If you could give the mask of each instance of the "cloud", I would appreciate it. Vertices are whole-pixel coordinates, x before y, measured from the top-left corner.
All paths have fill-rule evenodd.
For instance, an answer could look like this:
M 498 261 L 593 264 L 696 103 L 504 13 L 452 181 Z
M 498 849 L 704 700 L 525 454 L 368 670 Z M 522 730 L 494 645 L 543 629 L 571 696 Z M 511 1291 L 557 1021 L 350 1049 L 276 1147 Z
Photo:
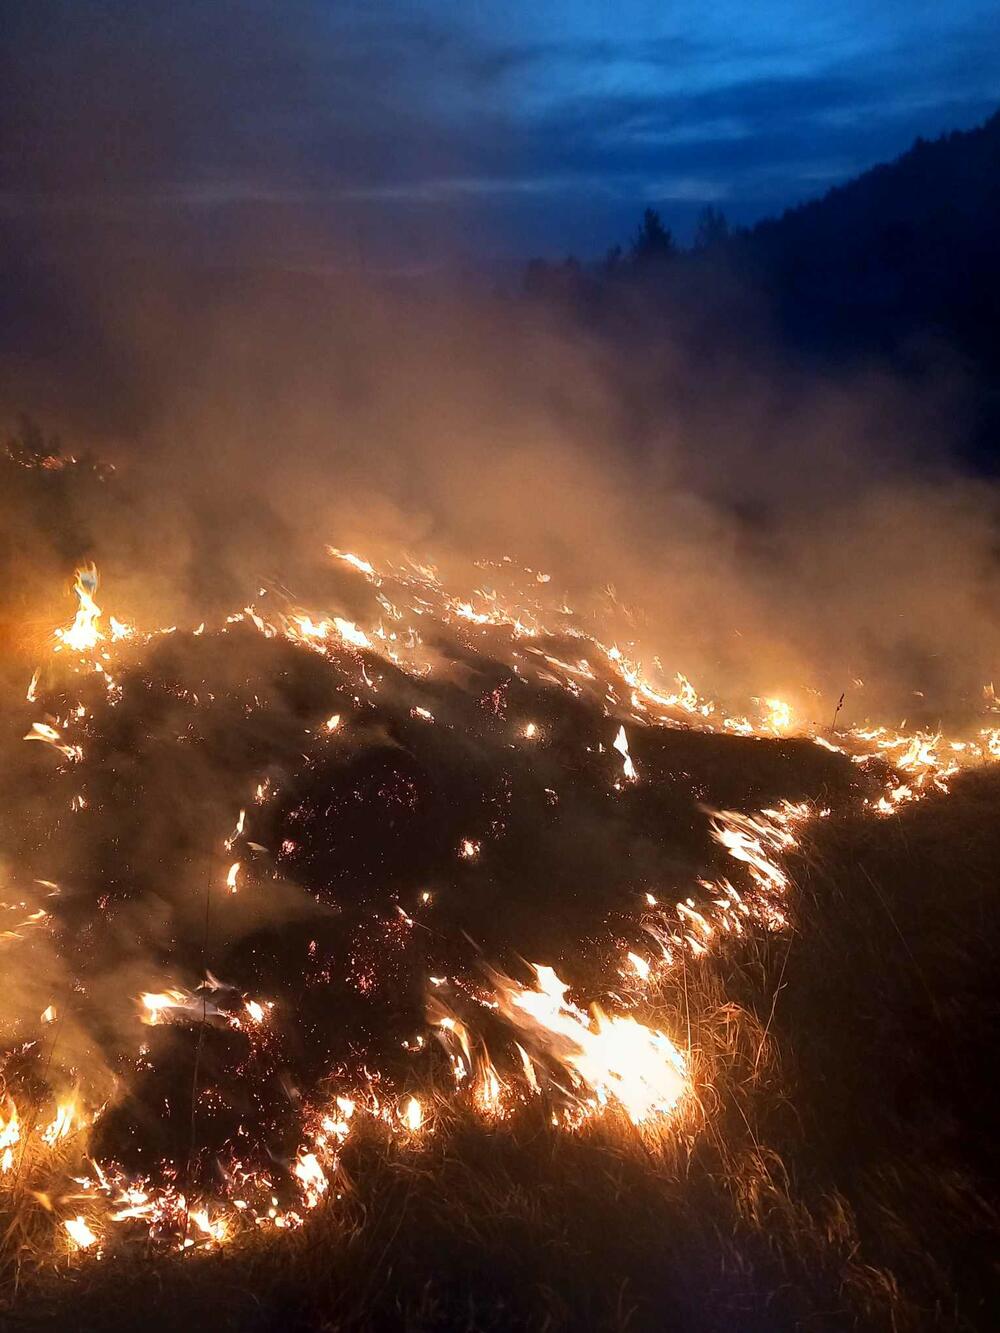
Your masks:
M 74 213 L 185 210 L 301 209 L 331 232 L 368 226 L 379 235 L 386 210 L 439 208 L 456 231 L 522 254 L 542 242 L 584 249 L 647 198 L 675 201 L 682 217 L 704 201 L 725 198 L 740 221 L 795 201 L 812 183 L 851 173 L 903 149 L 916 134 L 975 123 L 1000 95 L 1000 38 L 984 13 L 966 3 L 930 21 L 895 6 L 892 22 L 854 6 L 834 16 L 819 4 L 796 7 L 794 22 L 780 2 L 670 18 L 656 8 L 630 2 L 613 18 L 588 6 L 485 5 L 461 13 L 444 3 L 327 6 L 316 0 L 177 0 L 136 5 L 129 0 L 37 0 L 30 7 L 4 0 L 5 66 L 0 83 L 0 157 L 7 213 L 51 212 L 51 196 L 68 201 Z M 596 200 L 592 217 L 579 208 L 588 193 Z M 413 243 L 413 226 L 402 225 L 401 239 Z

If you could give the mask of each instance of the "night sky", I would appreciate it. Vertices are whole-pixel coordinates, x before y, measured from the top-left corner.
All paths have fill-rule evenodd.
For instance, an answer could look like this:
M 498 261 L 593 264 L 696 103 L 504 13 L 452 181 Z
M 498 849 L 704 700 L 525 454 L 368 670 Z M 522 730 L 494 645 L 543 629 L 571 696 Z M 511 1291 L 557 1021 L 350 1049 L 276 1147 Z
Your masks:
M 4 0 L 0 108 L 3 217 L 24 230 L 66 227 L 218 247 L 249 229 L 279 257 L 309 233 L 383 263 L 418 266 L 446 257 L 474 262 L 539 253 L 596 255 L 629 234 L 642 207 L 652 203 L 684 239 L 700 206 L 711 201 L 742 223 L 816 194 L 925 136 L 980 123 L 1000 101 L 1000 27 L 995 0 L 877 0 L 717 0 L 711 4 L 439 0 L 344 3 L 316 0 L 62 0 Z

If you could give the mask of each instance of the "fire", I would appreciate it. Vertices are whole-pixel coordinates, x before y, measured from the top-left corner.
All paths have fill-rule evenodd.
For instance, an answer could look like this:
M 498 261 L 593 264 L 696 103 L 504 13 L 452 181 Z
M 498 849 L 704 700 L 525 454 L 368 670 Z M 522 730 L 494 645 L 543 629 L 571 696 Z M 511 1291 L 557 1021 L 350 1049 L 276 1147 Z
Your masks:
M 72 761 L 76 761 L 82 758 L 83 751 L 79 745 L 67 743 L 57 728 L 49 724 L 35 722 L 23 739 L 31 741 L 39 741 L 51 745 Z
M 329 554 L 352 566 L 359 571 L 369 576 L 375 576 L 375 569 L 366 559 L 350 552 L 343 552 L 332 547 L 328 547 Z
M 224 846 L 227 851 L 230 851 L 235 843 L 244 833 L 246 821 L 246 809 L 241 807 L 235 828 L 232 833 L 225 839 Z
M 315 1208 L 321 1201 L 329 1186 L 326 1175 L 314 1152 L 301 1150 L 293 1166 L 293 1174 L 299 1180 L 304 1192 L 304 1201 L 307 1208 Z
M 688 1087 L 685 1058 L 665 1034 L 643 1025 L 629 1015 L 608 1016 L 595 1004 L 589 1016 L 566 998 L 568 987 L 551 967 L 535 964 L 534 969 L 537 984 L 535 988 L 519 988 L 512 984 L 502 984 L 497 994 L 500 1010 L 519 1031 L 529 1053 L 533 1047 L 568 1071 L 584 1105 L 596 1110 L 612 1103 L 620 1105 L 634 1125 L 640 1125 L 674 1111 Z
M 614 742 L 614 749 L 623 756 L 623 773 L 626 780 L 635 781 L 639 778 L 630 755 L 624 724 L 619 729 Z
M 334 624 L 342 639 L 347 643 L 357 648 L 366 649 L 371 648 L 371 643 L 365 632 L 352 622 L 338 617 L 334 617 Z
M 209 1001 L 205 995 L 194 994 L 178 989 L 156 993 L 146 992 L 139 997 L 140 1009 L 140 1019 L 145 1025 L 153 1026 L 172 1021 L 200 1021 L 207 1017 L 220 1017 L 220 1011 L 216 1004 Z M 210 988 L 207 982 L 202 989 L 206 990 Z
M 155 1025 L 161 1021 L 161 1016 L 186 1003 L 185 998 L 181 992 L 176 991 L 168 993 L 145 993 L 139 998 L 145 1011 L 143 1021 L 151 1025 Z
M 330 622 L 326 620 L 316 622 L 306 615 L 294 615 L 289 622 L 289 637 L 296 639 L 302 638 L 316 640 L 322 640 L 328 636 L 330 628 Z
M 5 1173 L 11 1170 L 14 1164 L 14 1147 L 21 1141 L 21 1125 L 17 1107 L 12 1098 L 7 1097 L 6 1112 L 0 1106 L 0 1173 Z
M 474 1101 L 479 1110 L 485 1115 L 492 1116 L 501 1112 L 503 1085 L 488 1052 L 484 1050 L 480 1058 L 478 1076 L 474 1085 Z
M 777 861 L 778 854 L 794 846 L 795 840 L 788 826 L 791 813 L 807 814 L 801 807 L 788 807 L 780 811 L 765 811 L 755 817 L 731 811 L 719 813 L 712 825 L 712 836 L 737 860 L 747 865 L 750 875 L 759 887 L 767 893 L 783 892 L 788 886 L 788 876 Z
M 789 731 L 792 725 L 792 711 L 789 705 L 781 699 L 775 698 L 766 698 L 761 701 L 766 711 L 764 715 L 766 725 L 777 734 L 783 734 Z
M 685 675 L 651 671 L 585 632 L 562 601 L 543 604 L 548 576 L 534 575 L 520 602 L 486 586 L 452 596 L 429 565 L 375 566 L 360 555 L 329 548 L 331 555 L 364 578 L 352 579 L 373 601 L 372 611 L 354 611 L 369 630 L 326 609 L 270 611 L 274 598 L 235 610 L 221 628 L 189 631 L 224 643 L 231 626 L 318 654 L 340 672 L 333 698 L 343 710 L 322 719 L 319 705 L 293 746 L 310 763 L 363 742 L 368 714 L 386 677 L 404 680 L 408 717 L 432 724 L 439 740 L 454 723 L 444 704 L 431 713 L 428 680 L 441 666 L 434 639 L 444 625 L 471 653 L 478 638 L 507 645 L 512 688 L 548 689 L 599 707 L 603 731 L 585 750 L 596 755 L 605 794 L 608 762 L 616 765 L 614 788 L 641 780 L 630 750 L 640 728 L 677 728 L 770 741 L 792 735 L 858 766 L 866 795 L 851 798 L 872 816 L 894 815 L 904 803 L 944 790 L 958 769 L 1000 758 L 1000 727 L 987 727 L 962 739 L 867 724 L 830 733 L 828 711 L 823 728 L 798 715 L 780 697 L 745 700 L 731 713 L 702 694 Z M 654 1016 L 666 988 L 678 983 L 679 968 L 711 955 L 743 932 L 784 930 L 800 830 L 827 811 L 783 801 L 763 810 L 704 810 L 711 836 L 727 856 L 728 874 L 640 894 L 632 887 L 603 977 L 590 993 L 616 997 L 606 1005 L 575 1003 L 554 967 L 535 963 L 529 986 L 497 973 L 458 976 L 439 958 L 427 1018 L 448 1053 L 456 1098 L 491 1122 L 512 1114 L 528 1098 L 551 1098 L 556 1124 L 569 1129 L 614 1107 L 635 1126 L 669 1125 L 683 1107 L 691 1085 L 689 1059 Z M 260 1227 L 289 1228 L 330 1197 L 341 1147 L 365 1116 L 416 1153 L 423 1152 L 439 1091 L 372 1072 L 319 1106 L 304 1092 L 298 1153 L 269 1174 L 235 1168 L 225 1194 L 191 1204 L 167 1170 L 162 1179 L 131 1179 L 112 1163 L 92 1163 L 78 1181 L 87 1199 L 87 1212 L 62 1223 L 78 1250 L 107 1246 L 114 1223 L 142 1223 L 180 1248 L 221 1244 L 238 1232 L 237 1213 Z M 173 984 L 173 977 L 190 975 L 190 958 L 150 980 L 138 1003 L 141 1023 L 203 1025 L 210 1016 L 229 1039 L 258 1053 L 278 1041 L 280 1024 L 267 1022 L 275 1002 L 256 1000 L 210 976 L 192 991 Z M 116 702 L 115 661 L 174 628 L 140 632 L 111 616 L 102 632 L 96 567 L 88 564 L 76 573 L 78 608 L 72 625 L 55 631 L 55 646 L 85 658 L 73 666 Z M 211 911 L 245 911 L 245 894 L 234 901 L 246 864 L 262 869 L 268 848 L 248 839 L 244 801 L 263 807 L 288 785 L 283 765 L 244 778 L 211 842 L 228 854 L 215 864 Z M 59 1160 L 100 1111 L 78 1090 L 24 1119 L 10 1095 L 0 1102 L 0 1172 L 14 1172 L 27 1143 Z M 49 678 L 66 672 L 36 670 L 26 694 L 45 720 L 32 723 L 25 739 L 44 743 L 75 764 L 90 754 L 98 711 L 63 696 Z M 545 738 L 537 767 L 557 762 L 563 726 L 538 697 L 526 703 L 491 683 L 481 703 L 510 746 Z M 449 833 L 448 852 L 460 860 L 463 886 L 501 861 L 483 853 L 503 831 L 500 804 L 469 838 Z M 385 940 L 426 936 L 449 892 L 447 882 L 429 889 L 396 905 Z M 47 912 L 25 896 L 0 940 L 17 946 L 28 924 L 49 930 Z M 96 785 L 85 786 L 89 763 L 74 771 L 73 811 L 100 807 Z M 557 804 L 556 780 L 535 790 L 538 801 Z M 401 1043 L 412 1054 L 432 1045 L 421 1032 Z M 622 767 L 608 755 L 609 717 L 619 724 L 611 745 Z M 331 744 L 325 738 L 342 731 L 344 715 L 353 720 L 347 736 Z M 35 1022 L 55 1024 L 57 1006 L 50 1004 Z M 293 859 L 298 837 L 285 839 L 281 854 Z M 59 1034 L 58 1023 L 43 1034 L 50 1047 Z M 380 942 L 370 971 L 378 976 Z M 524 722 L 522 708 L 543 720 Z M 481 1030 L 475 1014 L 490 1015 Z
M 643 981 L 648 980 L 651 972 L 651 966 L 647 960 L 634 952 L 630 951 L 627 956 L 628 960 L 637 976 Z
M 220 1244 L 227 1238 L 228 1228 L 225 1218 L 220 1216 L 212 1220 L 207 1208 L 200 1208 L 189 1212 L 189 1222 L 215 1243 Z
M 59 1105 L 54 1120 L 42 1131 L 42 1140 L 51 1147 L 61 1139 L 69 1135 L 82 1119 L 74 1096 L 67 1102 Z
M 75 652 L 84 653 L 96 646 L 104 637 L 98 627 L 101 611 L 94 599 L 98 586 L 98 574 L 96 566 L 92 563 L 77 570 L 73 587 L 79 602 L 79 606 L 73 622 L 68 628 L 55 630 L 55 636 L 58 641 L 57 651 L 63 646 Z
M 514 1035 L 527 1089 L 536 1096 L 548 1084 L 564 1104 L 568 1124 L 615 1105 L 621 1108 L 634 1125 L 645 1125 L 674 1111 L 688 1087 L 686 1060 L 668 1036 L 626 1014 L 607 1015 L 595 1003 L 588 1014 L 567 999 L 568 987 L 551 967 L 535 964 L 536 987 L 524 987 L 499 974 L 491 1006 L 507 1021 Z M 466 1023 L 447 1010 L 436 995 L 430 1002 L 430 1015 L 450 1056 L 457 1085 L 470 1084 L 474 1104 L 484 1115 L 504 1115 L 511 1088 L 503 1082 L 485 1045 L 475 1040 Z
M 77 1218 L 64 1220 L 65 1230 L 76 1247 L 82 1250 L 90 1248 L 97 1243 L 98 1238 L 82 1215 L 78 1215 Z

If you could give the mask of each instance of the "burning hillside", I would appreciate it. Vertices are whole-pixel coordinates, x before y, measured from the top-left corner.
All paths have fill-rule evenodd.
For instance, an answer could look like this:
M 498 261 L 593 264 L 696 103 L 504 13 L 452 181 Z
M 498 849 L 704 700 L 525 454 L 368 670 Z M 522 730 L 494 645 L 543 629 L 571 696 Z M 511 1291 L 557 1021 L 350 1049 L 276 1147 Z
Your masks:
M 602 6 L 36 3 L 7 6 L 0 127 L 0 825 L 0 1333 L 174 1333 L 179 1326 L 221 1333 L 704 1333 L 993 1332 L 1000 1303 L 1000 1101 L 989 1056 L 1000 1028 L 1000 496 L 994 447 L 999 119 L 990 115 L 997 24 L 941 6 L 797 10 L 790 26 L 764 6 Z
M 656 661 L 642 663 L 567 605 L 556 576 L 505 560 L 480 565 L 477 584 L 454 590 L 432 565 L 407 558 L 383 564 L 331 547 L 309 606 L 274 581 L 218 619 L 153 627 L 115 616 L 115 591 L 90 564 L 76 570 L 75 613 L 50 629 L 18 699 L 5 701 L 3 951 L 0 1188 L 32 1195 L 63 1248 L 107 1256 L 149 1237 L 158 1248 L 213 1248 L 248 1230 L 290 1229 L 337 1190 L 339 1153 L 366 1119 L 419 1148 L 449 1103 L 496 1122 L 537 1104 L 555 1132 L 571 1134 L 596 1117 L 624 1118 L 646 1136 L 697 1135 L 706 1097 L 685 1011 L 689 971 L 741 938 L 785 931 L 790 858 L 809 823 L 834 815 L 888 816 L 999 753 L 1000 731 L 988 717 L 961 737 L 867 725 L 838 729 L 839 704 L 812 720 L 775 697 L 722 706 Z

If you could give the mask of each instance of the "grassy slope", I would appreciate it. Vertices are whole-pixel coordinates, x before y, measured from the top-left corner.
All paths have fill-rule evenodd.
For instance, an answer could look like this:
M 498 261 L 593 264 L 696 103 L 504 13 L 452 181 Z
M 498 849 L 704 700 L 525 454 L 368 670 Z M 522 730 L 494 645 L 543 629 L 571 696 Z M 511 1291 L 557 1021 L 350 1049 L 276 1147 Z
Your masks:
M 817 828 L 798 863 L 792 934 L 748 943 L 722 964 L 689 969 L 688 996 L 663 996 L 665 1022 L 693 1025 L 702 1105 L 661 1145 L 606 1125 L 573 1137 L 551 1132 L 536 1112 L 494 1130 L 442 1110 L 437 1130 L 420 1152 L 388 1144 L 373 1130 L 350 1144 L 335 1200 L 298 1233 L 203 1258 L 79 1267 L 22 1288 L 1 1320 L 7 1328 L 281 1329 L 444 1328 L 810 1329 L 990 1327 L 1000 1292 L 996 1262 L 997 1093 L 991 1078 L 1000 1005 L 995 978 L 1000 950 L 995 894 L 1000 872 L 1000 773 L 968 776 L 950 797 L 931 800 L 888 821 L 832 821 Z

